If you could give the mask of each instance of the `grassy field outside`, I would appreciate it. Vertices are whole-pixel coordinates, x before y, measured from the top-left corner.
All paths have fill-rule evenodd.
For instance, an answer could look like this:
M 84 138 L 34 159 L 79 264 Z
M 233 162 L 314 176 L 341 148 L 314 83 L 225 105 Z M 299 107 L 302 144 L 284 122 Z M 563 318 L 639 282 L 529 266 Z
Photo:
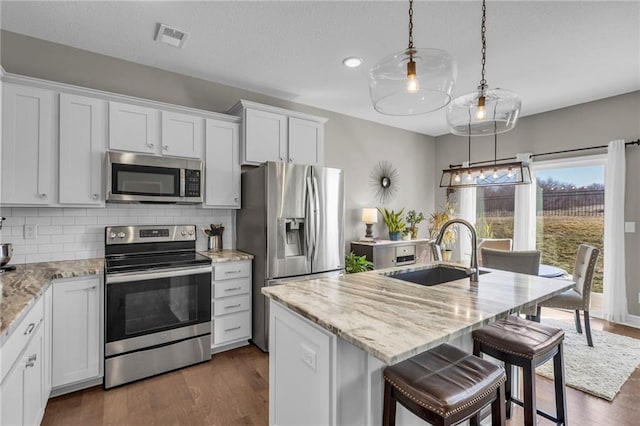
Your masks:
M 537 216 L 537 249 L 542 252 L 542 263 L 555 266 L 563 269 L 572 274 L 577 247 L 582 243 L 588 244 L 600 248 L 601 252 L 597 262 L 594 276 L 592 292 L 603 293 L 603 274 L 604 216 L 587 217 L 565 216 Z M 489 225 L 493 238 L 513 238 L 513 217 L 490 217 L 485 219 Z

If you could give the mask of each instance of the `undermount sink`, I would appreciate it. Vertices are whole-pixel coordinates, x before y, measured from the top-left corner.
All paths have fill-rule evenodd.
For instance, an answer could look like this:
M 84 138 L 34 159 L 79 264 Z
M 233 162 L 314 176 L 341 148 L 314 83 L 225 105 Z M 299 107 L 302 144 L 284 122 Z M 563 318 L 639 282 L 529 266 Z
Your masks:
M 468 269 L 457 268 L 444 266 L 437 266 L 435 267 L 401 273 L 384 273 L 385 276 L 426 286 L 432 286 L 456 280 L 470 277 L 471 271 Z M 480 275 L 490 272 L 485 270 L 479 270 Z

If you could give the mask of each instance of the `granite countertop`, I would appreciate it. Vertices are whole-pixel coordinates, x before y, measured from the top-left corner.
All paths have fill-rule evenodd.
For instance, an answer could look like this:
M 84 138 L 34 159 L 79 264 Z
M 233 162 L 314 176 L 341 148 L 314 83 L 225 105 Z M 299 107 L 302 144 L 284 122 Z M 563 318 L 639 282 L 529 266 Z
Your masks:
M 250 260 L 254 258 L 254 256 L 250 254 L 243 252 L 235 250 L 229 249 L 217 249 L 215 250 L 211 250 L 199 252 L 199 253 L 212 259 L 213 262 L 226 262 L 235 261 Z
M 262 289 L 262 293 L 389 365 L 395 364 L 457 337 L 464 335 L 497 319 L 560 293 L 574 285 L 571 280 L 551 279 L 496 270 L 480 275 L 479 283 L 471 283 L 468 278 L 429 287 L 410 283 L 382 275 L 386 273 L 410 271 L 433 267 L 433 265 L 393 268 L 340 276 L 293 282 Z
M 0 303 L 0 344 L 11 333 L 12 328 L 16 326 L 29 309 L 46 290 L 53 279 L 77 277 L 91 275 L 102 275 L 104 267 L 104 258 L 99 258 L 90 259 L 35 263 L 16 265 L 16 270 L 0 274 L 0 289 L 2 296 Z

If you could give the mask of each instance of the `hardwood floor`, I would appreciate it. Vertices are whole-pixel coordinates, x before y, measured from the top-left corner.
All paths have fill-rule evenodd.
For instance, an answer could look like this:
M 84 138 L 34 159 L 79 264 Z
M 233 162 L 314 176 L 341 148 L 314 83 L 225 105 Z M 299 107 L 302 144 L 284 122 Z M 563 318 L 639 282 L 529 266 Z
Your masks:
M 46 426 L 55 425 L 146 425 L 268 425 L 268 356 L 254 346 L 249 346 L 212 356 L 211 361 L 106 391 L 97 387 L 52 399 L 48 403 L 42 424 Z M 638 425 L 640 417 L 640 369 L 636 369 L 612 403 L 567 387 L 569 424 L 583 426 L 615 426 Z M 550 380 L 537 376 L 538 405 L 549 411 L 553 411 L 553 385 Z M 640 338 L 640 329 L 610 324 L 594 318 L 592 328 Z M 544 309 L 542 315 L 571 320 L 572 316 L 567 312 Z M 513 416 L 506 424 L 515 426 L 522 424 L 522 408 L 515 406 Z M 552 423 L 538 416 L 538 425 L 551 425 Z

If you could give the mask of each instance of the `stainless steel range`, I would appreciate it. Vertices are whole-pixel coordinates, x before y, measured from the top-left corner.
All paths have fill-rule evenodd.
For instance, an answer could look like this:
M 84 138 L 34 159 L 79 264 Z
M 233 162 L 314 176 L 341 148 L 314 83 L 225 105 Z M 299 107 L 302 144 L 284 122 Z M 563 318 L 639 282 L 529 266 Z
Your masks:
M 109 227 L 105 228 L 105 369 L 104 389 L 109 388 L 210 359 L 211 337 L 211 260 L 195 252 L 196 225 L 163 226 L 157 225 Z

